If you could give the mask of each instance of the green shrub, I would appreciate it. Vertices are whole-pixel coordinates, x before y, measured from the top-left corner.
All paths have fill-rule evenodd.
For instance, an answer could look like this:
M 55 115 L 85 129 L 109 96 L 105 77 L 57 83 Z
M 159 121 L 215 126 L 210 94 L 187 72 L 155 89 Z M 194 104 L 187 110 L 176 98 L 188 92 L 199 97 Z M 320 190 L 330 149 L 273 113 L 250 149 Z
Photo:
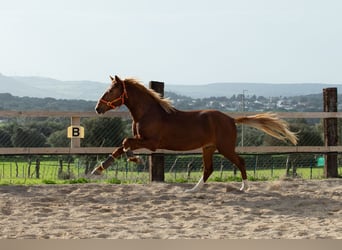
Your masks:
M 77 179 L 73 179 L 68 182 L 71 184 L 76 184 L 89 183 L 90 181 L 88 179 L 84 178 L 79 178 Z
M 43 180 L 42 182 L 45 184 L 57 184 L 56 181 L 50 180 Z
M 120 180 L 116 178 L 112 178 L 112 179 L 107 180 L 107 183 L 112 184 L 121 184 L 121 180 Z

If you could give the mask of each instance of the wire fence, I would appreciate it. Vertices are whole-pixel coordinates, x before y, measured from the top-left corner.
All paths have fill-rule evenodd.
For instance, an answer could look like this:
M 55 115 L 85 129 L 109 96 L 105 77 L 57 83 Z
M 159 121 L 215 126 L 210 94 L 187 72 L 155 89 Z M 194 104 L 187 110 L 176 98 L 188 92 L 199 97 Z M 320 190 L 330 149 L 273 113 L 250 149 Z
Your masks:
M 72 114 L 80 117 L 80 124 L 85 130 L 85 137 L 80 140 L 80 150 L 90 148 L 97 151 L 86 155 L 82 153 L 72 154 L 71 140 L 67 136 L 67 129 L 70 124 L 70 113 L 43 112 L 13 113 L 0 111 L 0 153 L 0 176 L 0 183 L 34 183 L 34 180 L 49 182 L 68 182 L 76 180 L 91 181 L 103 181 L 117 183 L 145 183 L 149 181 L 149 155 L 141 155 L 145 163 L 138 165 L 126 161 L 125 157 L 116 160 L 103 176 L 95 180 L 89 178 L 88 174 L 98 163 L 106 158 L 101 149 L 107 149 L 106 154 L 110 152 L 116 147 L 121 145 L 123 138 L 131 135 L 131 119 L 128 113 L 123 114 L 112 112 L 107 116 L 100 117 L 83 113 Z M 290 154 L 283 152 L 279 152 L 271 154 L 266 152 L 248 154 L 244 152 L 241 156 L 245 159 L 249 178 L 258 180 L 279 178 L 286 176 L 309 178 L 323 178 L 324 152 L 316 152 Z M 165 154 L 165 180 L 171 182 L 188 182 L 197 181 L 202 173 L 202 159 L 200 154 L 179 154 Z M 290 125 L 290 130 L 298 132 L 299 146 L 314 147 L 324 146 L 323 118 L 315 113 L 310 114 L 304 117 L 295 113 L 289 114 L 281 114 Z M 238 126 L 238 135 L 237 146 L 247 148 L 269 146 L 276 148 L 280 146 L 289 146 L 289 144 L 279 141 L 255 129 L 245 126 Z M 231 163 L 220 155 L 216 155 L 214 159 L 214 172 L 210 180 L 219 181 L 236 180 L 240 178 L 240 174 Z M 26 153 L 35 148 L 42 149 L 39 154 Z M 338 131 L 342 131 L 341 120 L 337 115 Z M 59 149 L 71 150 L 70 152 L 60 156 Z M 242 116 L 246 114 L 235 113 L 234 116 Z M 341 155 L 339 154 L 338 159 L 341 166 Z M 340 137 L 337 146 L 342 145 Z M 338 168 L 341 176 L 341 167 Z M 48 152 L 56 151 L 52 154 Z
M 102 176 L 90 176 L 89 173 L 98 163 L 106 157 L 105 155 L 95 156 L 84 155 L 70 156 L 43 155 L 45 156 L 0 156 L 0 184 L 38 184 L 43 183 L 47 184 L 62 183 L 96 182 L 115 183 L 149 183 L 149 155 L 139 155 L 143 159 L 143 163 L 137 164 L 127 161 L 125 157 L 119 158 L 106 170 Z M 270 180 L 279 179 L 285 177 L 311 179 L 319 179 L 323 178 L 324 168 L 324 156 L 315 154 L 279 154 L 275 155 L 261 154 L 244 154 L 242 156 L 246 163 L 248 178 L 250 180 Z M 198 154 L 193 154 L 189 155 L 165 155 L 165 182 L 196 182 L 202 176 L 202 156 Z M 214 160 L 214 172 L 209 180 L 223 182 L 236 180 L 237 181 L 241 180 L 240 172 L 234 167 L 232 163 L 219 155 L 215 155 Z M 339 155 L 339 166 L 342 166 L 342 155 Z M 342 167 L 339 168 L 339 174 L 342 175 Z

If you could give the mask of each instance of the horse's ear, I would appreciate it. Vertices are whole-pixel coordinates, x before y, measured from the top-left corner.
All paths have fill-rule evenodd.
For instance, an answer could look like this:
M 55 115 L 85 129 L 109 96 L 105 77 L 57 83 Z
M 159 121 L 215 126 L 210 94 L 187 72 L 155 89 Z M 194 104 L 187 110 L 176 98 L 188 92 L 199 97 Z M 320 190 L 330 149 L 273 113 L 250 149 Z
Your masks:
M 109 78 L 110 76 L 111 81 L 114 81 L 114 79 L 110 74 Z
M 116 74 L 115 76 L 115 81 L 118 83 L 122 83 L 122 81 Z

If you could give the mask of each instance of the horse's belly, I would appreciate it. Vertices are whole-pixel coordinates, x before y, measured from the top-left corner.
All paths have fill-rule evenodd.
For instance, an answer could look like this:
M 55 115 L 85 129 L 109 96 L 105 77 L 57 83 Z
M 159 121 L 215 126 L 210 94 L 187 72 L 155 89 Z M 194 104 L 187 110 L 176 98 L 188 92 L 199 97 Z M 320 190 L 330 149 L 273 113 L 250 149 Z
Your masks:
M 210 144 L 214 142 L 212 136 L 210 135 L 210 131 L 206 132 L 201 129 L 191 128 L 193 129 L 187 129 L 183 127 L 176 130 L 170 131 L 166 133 L 162 138 L 160 142 L 160 148 L 164 149 L 173 150 L 178 150 L 183 151 L 197 149 L 202 147 L 207 144 Z

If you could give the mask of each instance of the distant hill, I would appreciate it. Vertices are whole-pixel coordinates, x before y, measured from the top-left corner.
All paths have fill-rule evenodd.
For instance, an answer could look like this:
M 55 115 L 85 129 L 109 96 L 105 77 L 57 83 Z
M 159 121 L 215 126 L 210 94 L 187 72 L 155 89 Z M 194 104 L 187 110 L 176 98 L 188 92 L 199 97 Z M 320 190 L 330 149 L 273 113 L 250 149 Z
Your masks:
M 97 100 L 110 83 L 105 83 L 90 81 L 62 81 L 54 79 L 42 77 L 22 77 L 18 76 L 12 77 L 0 74 L 0 93 L 9 93 L 15 96 L 19 96 L 38 97 L 42 98 L 49 97 L 59 99 L 68 99 Z M 248 83 L 214 83 L 202 85 L 176 85 L 166 83 L 165 92 L 173 92 L 179 95 L 188 96 L 194 98 L 216 97 L 223 96 L 229 97 L 241 94 L 245 92 L 246 95 L 252 95 L 269 97 L 288 96 L 296 96 L 322 93 L 322 88 L 333 87 L 337 87 L 339 93 L 342 93 L 342 85 L 333 85 L 314 83 L 282 84 Z
M 338 93 L 342 93 L 342 85 L 338 85 L 334 84 L 333 85 L 314 83 L 280 84 L 256 83 L 211 83 L 213 84 L 199 85 L 167 85 L 165 89 L 174 93 L 186 96 L 190 96 L 194 98 L 217 97 L 222 96 L 230 97 L 234 95 L 239 95 L 244 93 L 246 95 L 252 95 L 268 97 L 277 97 L 281 96 L 285 97 L 305 95 L 316 94 L 321 94 L 324 88 L 334 87 L 338 87 Z
M 8 93 L 0 93 L 0 110 L 9 110 L 28 111 L 33 110 L 37 111 L 40 110 L 63 111 L 75 111 L 80 112 L 91 111 L 95 112 L 94 108 L 96 104 L 96 101 L 77 100 L 69 99 L 57 99 L 49 97 L 42 98 L 34 97 L 26 97 L 28 96 L 22 97 L 14 96 Z
M 17 77 L 19 76 L 11 77 L 5 76 L 0 74 L 0 93 L 9 93 L 15 96 L 20 96 L 37 97 L 42 98 L 49 97 L 59 99 L 70 99 L 93 100 L 97 100 L 99 97 L 109 85 L 109 83 L 103 83 L 91 81 L 62 81 L 50 78 L 40 77 Z

